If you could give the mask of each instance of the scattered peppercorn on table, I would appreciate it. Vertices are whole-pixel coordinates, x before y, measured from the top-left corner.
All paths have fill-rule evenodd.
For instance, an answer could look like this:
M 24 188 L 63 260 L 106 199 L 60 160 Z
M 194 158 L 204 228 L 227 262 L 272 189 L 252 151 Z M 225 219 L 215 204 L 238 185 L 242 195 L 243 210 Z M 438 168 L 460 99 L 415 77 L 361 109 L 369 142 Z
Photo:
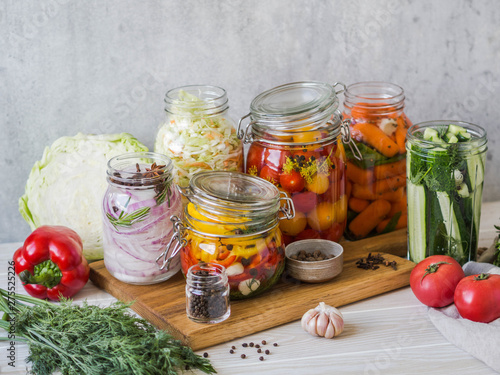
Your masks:
M 409 287 L 401 289 L 338 308 L 344 316 L 345 326 L 341 335 L 333 339 L 314 337 L 303 331 L 300 320 L 201 350 L 199 354 L 206 354 L 219 374 L 312 374 L 412 374 L 423 373 L 440 375 L 444 373 L 465 374 L 480 373 L 484 375 L 497 374 L 492 369 L 447 341 L 428 319 L 427 308 L 415 298 Z M 25 374 L 27 367 L 25 360 L 28 353 L 28 347 L 21 343 L 0 342 L 0 374 Z M 14 277 L 9 265 L 14 251 L 22 244 L 18 243 L 0 244 L 0 283 L 2 288 L 12 290 L 14 282 L 16 293 L 26 294 L 19 279 Z M 480 246 L 490 246 L 496 234 L 494 225 L 499 223 L 500 202 L 486 202 L 482 207 L 480 238 Z M 106 306 L 117 300 L 113 296 L 99 289 L 90 282 L 74 297 L 77 304 L 86 299 L 88 303 Z M 0 336 L 7 336 L 4 331 Z

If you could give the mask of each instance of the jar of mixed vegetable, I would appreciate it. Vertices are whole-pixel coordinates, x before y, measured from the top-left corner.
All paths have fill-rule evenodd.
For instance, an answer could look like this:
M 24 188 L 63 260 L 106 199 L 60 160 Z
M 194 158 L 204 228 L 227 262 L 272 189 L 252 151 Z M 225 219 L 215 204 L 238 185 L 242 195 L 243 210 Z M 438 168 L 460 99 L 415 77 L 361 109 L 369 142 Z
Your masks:
M 154 148 L 156 152 L 167 155 L 174 163 L 174 182 L 181 187 L 187 187 L 192 176 L 197 172 L 211 170 L 243 171 L 243 147 L 236 134 L 234 121 L 228 114 L 228 101 L 225 89 L 215 86 L 191 85 L 173 89 L 167 92 L 165 98 L 167 116 L 164 122 L 160 125 L 156 136 Z
M 405 97 L 403 89 L 396 85 L 384 82 L 361 82 L 348 86 L 344 95 L 344 117 L 350 120 L 351 136 L 363 157 L 360 159 L 347 149 L 347 189 L 350 193 L 348 204 L 348 222 L 345 234 L 347 238 L 354 240 L 373 235 L 390 232 L 407 226 L 406 161 L 405 141 L 407 130 L 412 124 L 404 113 Z
M 284 246 L 279 224 L 280 219 L 293 217 L 293 203 L 273 185 L 265 180 L 241 173 L 220 171 L 198 173 L 191 180 L 188 188 L 182 189 L 189 202 L 185 208 L 183 221 L 177 218 L 172 218 L 179 231 L 177 238 L 183 248 L 177 247 L 172 253 L 180 248 L 182 269 L 185 275 L 191 266 L 200 263 L 215 263 L 225 267 L 229 282 L 231 299 L 240 299 L 254 296 L 270 288 L 279 278 L 284 268 Z
M 409 258 L 416 263 L 431 255 L 449 255 L 462 264 L 476 259 L 481 211 L 481 206 L 487 146 L 486 131 L 479 126 L 464 122 L 431 121 L 414 125 L 409 129 L 406 147 L 408 152 L 407 168 L 408 208 L 408 242 Z
M 158 259 L 173 236 L 174 229 L 169 217 L 181 214 L 182 210 L 181 196 L 173 182 L 172 161 L 166 156 L 149 152 L 141 152 L 119 155 L 109 160 L 107 170 L 108 187 L 103 200 L 104 263 L 107 269 L 112 276 L 126 283 L 144 285 L 161 282 L 173 276 L 180 268 L 179 256 L 173 257 L 169 268 L 161 269 Z
M 321 238 L 339 242 L 345 228 L 347 211 L 347 199 L 345 179 L 345 169 L 346 157 L 342 139 L 349 140 L 348 127 L 343 123 L 341 114 L 338 109 L 339 101 L 334 87 L 337 85 L 309 81 L 292 83 L 276 87 L 257 96 L 250 105 L 250 113 L 241 119 L 238 129 L 238 137 L 250 144 L 246 162 L 246 173 L 263 178 L 275 185 L 283 194 L 292 199 L 295 209 L 294 219 L 280 221 L 280 225 L 286 244 L 298 240 L 312 238 Z M 242 121 L 249 116 L 250 121 L 246 128 L 242 130 Z

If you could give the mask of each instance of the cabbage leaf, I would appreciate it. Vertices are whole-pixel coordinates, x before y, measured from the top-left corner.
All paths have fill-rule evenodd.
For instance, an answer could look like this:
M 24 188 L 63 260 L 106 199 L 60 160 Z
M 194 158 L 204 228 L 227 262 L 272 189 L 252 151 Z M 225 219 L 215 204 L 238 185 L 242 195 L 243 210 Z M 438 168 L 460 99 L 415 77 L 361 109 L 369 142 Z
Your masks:
M 110 158 L 123 153 L 142 151 L 148 151 L 147 147 L 130 134 L 126 133 L 116 134 L 88 135 L 79 133 L 75 136 L 58 138 L 50 147 L 45 148 L 42 158 L 34 164 L 27 181 L 24 194 L 19 200 L 19 210 L 21 214 L 33 230 L 42 225 L 64 225 L 76 231 L 82 239 L 85 257 L 90 261 L 98 260 L 103 258 L 103 246 L 102 201 L 107 188 L 106 175 L 107 163 Z

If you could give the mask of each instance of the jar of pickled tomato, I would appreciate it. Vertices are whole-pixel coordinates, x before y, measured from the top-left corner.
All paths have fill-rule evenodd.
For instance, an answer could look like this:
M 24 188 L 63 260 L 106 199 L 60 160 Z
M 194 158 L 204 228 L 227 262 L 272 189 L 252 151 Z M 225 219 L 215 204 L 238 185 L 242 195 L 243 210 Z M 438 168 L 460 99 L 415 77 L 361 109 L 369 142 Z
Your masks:
M 340 241 L 346 224 L 348 195 L 346 190 L 345 175 L 346 156 L 343 142 L 349 142 L 348 125 L 342 121 L 342 116 L 338 108 L 339 100 L 335 88 L 338 84 L 331 85 L 325 83 L 309 81 L 292 83 L 276 87 L 260 94 L 251 102 L 249 114 L 240 119 L 237 135 L 246 143 L 250 143 L 246 161 L 246 172 L 251 175 L 260 177 L 270 182 L 294 202 L 295 218 L 281 221 L 280 225 L 286 244 L 302 239 L 319 238 Z M 251 118 L 249 124 L 243 129 L 242 121 L 247 117 Z
M 178 230 L 176 250 L 180 249 L 182 270 L 185 275 L 191 266 L 200 263 L 215 263 L 225 267 L 230 289 L 230 299 L 242 299 L 257 295 L 268 289 L 277 282 L 284 269 L 285 264 L 283 240 L 278 221 L 285 218 L 293 218 L 294 213 L 292 201 L 279 191 L 277 187 L 267 181 L 243 173 L 219 171 L 198 173 L 191 179 L 189 187 L 181 190 L 189 202 L 184 210 L 184 216 L 182 221 L 178 218 L 171 218 Z
M 346 171 L 348 188 L 351 192 L 348 202 L 348 223 L 345 233 L 347 238 L 354 240 L 407 227 L 406 160 L 405 142 L 407 130 L 412 124 L 404 112 L 405 98 L 403 89 L 395 84 L 383 82 L 360 82 L 348 86 L 344 94 L 344 117 L 350 120 L 351 137 L 363 156 L 360 160 L 347 150 L 347 167 Z
M 198 172 L 214 170 L 237 171 L 243 171 L 243 147 L 236 134 L 235 122 L 229 113 L 228 97 L 224 89 L 216 86 L 204 85 L 189 85 L 172 89 L 167 92 L 165 98 L 165 105 L 166 118 L 158 128 L 154 145 L 154 151 L 166 155 L 172 160 L 174 168 L 174 182 L 181 187 L 187 187 L 192 176 Z

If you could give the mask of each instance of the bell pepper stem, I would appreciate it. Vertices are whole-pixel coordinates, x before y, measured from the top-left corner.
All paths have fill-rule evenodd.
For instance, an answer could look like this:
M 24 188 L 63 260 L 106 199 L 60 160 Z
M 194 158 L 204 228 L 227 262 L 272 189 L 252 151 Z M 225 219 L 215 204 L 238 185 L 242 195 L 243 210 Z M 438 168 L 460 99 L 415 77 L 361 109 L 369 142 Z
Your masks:
M 34 274 L 30 274 L 29 270 L 25 270 L 19 273 L 19 277 L 24 285 L 29 284 L 35 284 L 42 285 L 50 289 L 58 285 L 62 278 L 62 274 L 59 268 L 55 263 L 50 260 L 48 260 L 39 264 L 34 267 Z

